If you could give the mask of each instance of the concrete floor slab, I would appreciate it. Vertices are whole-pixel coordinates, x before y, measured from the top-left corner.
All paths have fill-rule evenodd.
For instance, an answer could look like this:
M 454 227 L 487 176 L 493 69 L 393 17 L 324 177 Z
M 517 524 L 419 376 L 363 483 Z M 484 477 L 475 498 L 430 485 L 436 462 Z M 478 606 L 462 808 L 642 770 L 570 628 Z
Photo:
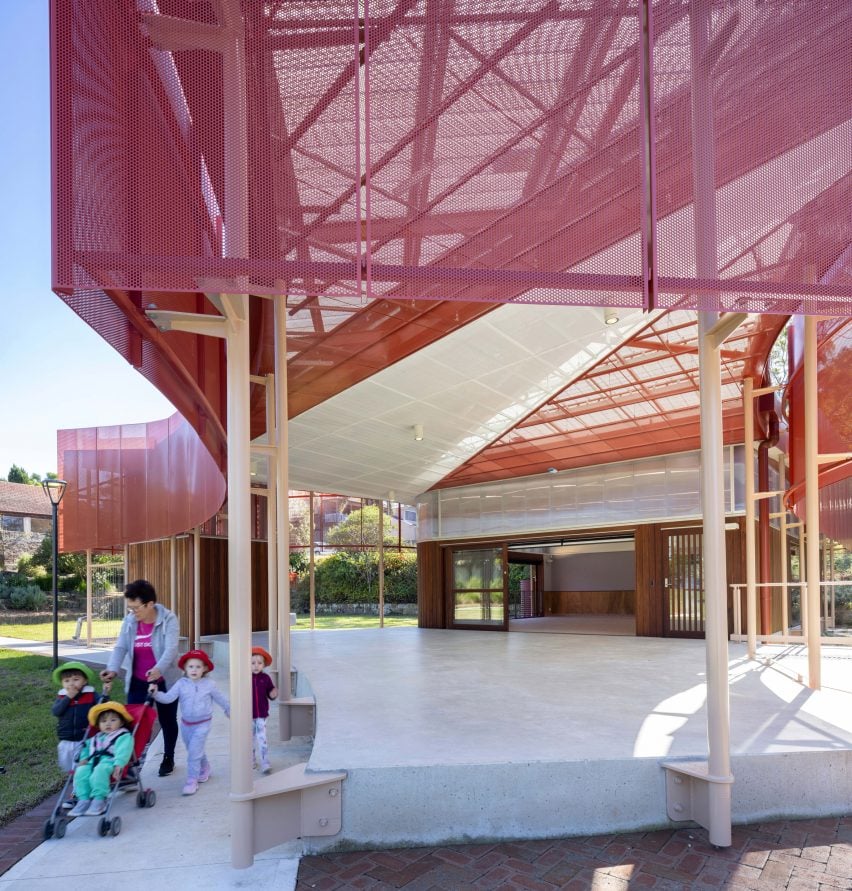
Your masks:
M 581 635 L 505 634 L 401 628 L 352 631 L 301 632 L 293 635 L 293 661 L 317 697 L 317 733 L 310 767 L 320 769 L 566 761 L 594 759 L 692 757 L 706 752 L 705 651 L 703 640 L 609 637 Z M 823 691 L 811 691 L 796 678 L 806 675 L 807 654 L 795 647 L 762 647 L 759 661 L 748 662 L 744 644 L 730 644 L 731 745 L 734 754 L 846 750 L 852 747 L 852 651 L 824 647 Z
M 463 842 L 636 830 L 672 825 L 665 814 L 663 759 L 707 757 L 704 641 L 552 634 L 507 634 L 392 628 L 354 632 L 302 632 L 293 635 L 293 658 L 301 680 L 307 679 L 317 700 L 317 732 L 309 767 L 318 770 L 345 769 L 342 836 L 306 842 L 306 850 Z M 824 648 L 823 691 L 810 691 L 801 681 L 807 666 L 806 653 L 798 647 L 762 647 L 757 661 L 748 661 L 744 644 L 731 644 L 729 666 L 735 823 L 776 816 L 808 816 L 842 812 L 852 798 L 852 653 L 842 648 Z
M 706 751 L 703 641 L 577 635 L 507 634 L 388 628 L 372 630 L 293 633 L 293 663 L 317 697 L 317 737 L 276 746 L 272 764 L 278 767 L 309 758 L 310 770 L 344 769 L 342 835 L 318 844 L 296 842 L 259 855 L 250 871 L 235 871 L 229 866 L 228 721 L 217 713 L 208 746 L 215 777 L 193 797 L 181 797 L 183 751 L 173 777 L 156 777 L 160 740 L 155 742 L 143 777 L 159 794 L 154 810 L 137 810 L 131 795 L 116 808 L 125 823 L 119 837 L 99 839 L 93 820 L 76 820 L 65 839 L 46 842 L 0 878 L 0 889 L 72 887 L 76 881 L 119 881 L 128 888 L 162 886 L 188 879 L 212 889 L 251 886 L 292 889 L 299 854 L 340 845 L 382 847 L 452 840 L 549 837 L 665 825 L 661 758 L 702 756 Z M 808 816 L 844 812 L 852 799 L 852 651 L 824 647 L 823 691 L 811 691 L 800 682 L 807 669 L 806 653 L 799 647 L 761 647 L 758 661 L 748 662 L 743 644 L 729 645 L 735 823 L 804 811 Z M 224 662 L 214 654 L 218 683 L 225 688 Z

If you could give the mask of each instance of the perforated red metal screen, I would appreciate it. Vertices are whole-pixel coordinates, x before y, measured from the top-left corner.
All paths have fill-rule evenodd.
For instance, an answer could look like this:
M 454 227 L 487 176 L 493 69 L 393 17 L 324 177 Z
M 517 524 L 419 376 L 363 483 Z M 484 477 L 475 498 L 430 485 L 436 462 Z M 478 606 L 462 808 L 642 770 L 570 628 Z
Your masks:
M 69 483 L 60 507 L 60 549 L 65 552 L 115 547 L 130 542 L 148 541 L 181 533 L 203 522 L 216 513 L 225 498 L 225 480 L 191 426 L 178 413 L 169 418 L 154 422 L 107 427 L 58 431 L 59 476 Z
M 642 305 L 646 281 L 657 275 L 658 305 L 848 314 L 852 297 L 846 283 L 816 284 L 849 242 L 852 80 L 847 50 L 852 8 L 847 2 L 652 4 L 635 0 L 396 0 L 289 2 L 162 0 L 57 0 L 53 3 L 55 178 L 55 288 L 64 293 L 95 288 L 158 291 L 242 290 L 289 293 L 297 304 L 333 315 L 376 297 Z M 716 213 L 715 234 L 702 230 L 718 260 L 719 276 L 695 266 L 693 159 Z M 238 43 L 245 48 L 245 128 L 226 116 L 227 56 Z M 228 228 L 242 211 L 225 200 L 227 177 L 236 177 L 247 200 L 248 246 L 244 258 L 228 248 Z M 691 60 L 689 9 L 709 9 L 707 45 L 697 64 Z M 693 87 L 707 88 L 712 125 L 698 128 L 697 152 L 693 151 L 691 98 Z M 244 139 L 249 164 L 229 169 L 228 152 Z M 643 153 L 643 122 L 652 124 L 649 165 Z M 641 42 L 643 16 L 649 19 L 649 52 Z M 653 196 L 657 214 L 643 214 L 645 195 Z M 648 60 L 648 90 L 639 76 Z
M 157 330 L 144 314 L 147 307 L 213 313 L 204 292 L 251 291 L 252 372 L 271 370 L 271 304 L 257 295 L 287 294 L 290 415 L 300 413 L 506 301 L 849 316 L 852 311 L 852 73 L 848 51 L 852 5 L 844 0 L 695 0 L 266 0 L 52 0 L 54 287 L 78 313 L 172 400 L 222 467 L 225 449 L 223 345 L 209 338 Z M 580 432 L 560 431 L 573 461 L 601 460 L 609 429 L 628 451 L 638 412 L 630 395 L 632 362 L 657 362 L 647 344 L 593 372 L 584 393 L 561 394 L 493 448 L 497 460 L 460 473 L 504 473 L 519 459 L 546 460 L 548 412 L 578 411 Z M 694 435 L 694 416 L 669 400 L 659 429 Z M 253 387 L 253 435 L 263 432 L 262 393 Z M 726 417 L 728 434 L 736 437 L 740 421 L 731 392 Z M 760 335 L 742 342 L 749 363 L 765 345 Z M 674 369 L 678 399 L 696 382 Z M 611 379 L 612 393 L 597 393 Z

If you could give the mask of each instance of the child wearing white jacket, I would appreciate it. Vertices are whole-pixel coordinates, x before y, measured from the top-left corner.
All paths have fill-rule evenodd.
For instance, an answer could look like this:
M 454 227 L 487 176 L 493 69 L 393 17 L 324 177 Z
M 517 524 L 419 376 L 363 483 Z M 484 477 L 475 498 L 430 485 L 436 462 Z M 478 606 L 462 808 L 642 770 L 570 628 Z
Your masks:
M 212 723 L 213 702 L 217 703 L 229 718 L 230 712 L 228 699 L 206 675 L 214 669 L 214 665 L 203 650 L 191 650 L 178 659 L 178 667 L 184 671 L 184 676 L 165 692 L 161 692 L 155 683 L 149 686 L 149 694 L 159 703 L 169 703 L 178 700 L 180 715 L 180 730 L 182 739 L 187 750 L 187 779 L 182 791 L 183 796 L 195 794 L 199 783 L 204 783 L 211 777 L 210 765 L 205 753 L 205 744 Z

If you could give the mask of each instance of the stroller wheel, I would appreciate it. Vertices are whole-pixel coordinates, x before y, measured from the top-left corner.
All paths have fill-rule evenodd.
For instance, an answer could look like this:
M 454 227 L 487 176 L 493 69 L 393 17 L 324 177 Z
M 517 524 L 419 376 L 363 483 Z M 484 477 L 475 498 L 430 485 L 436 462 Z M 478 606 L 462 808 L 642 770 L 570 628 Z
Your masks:
M 149 789 L 146 793 L 146 798 L 145 805 L 147 808 L 151 808 L 155 806 L 156 802 L 156 793 L 153 789 Z
M 54 823 L 52 819 L 48 819 L 44 825 L 44 830 L 43 834 L 46 841 L 53 837 L 54 833 Z
M 59 818 L 56 822 L 53 831 L 55 837 L 59 839 L 63 838 L 65 835 L 68 821 L 64 818 Z
M 117 816 L 112 819 L 109 830 L 112 836 L 118 836 L 121 830 L 121 818 Z
M 138 808 L 142 808 L 146 806 L 146 793 L 140 789 L 137 793 L 136 800 L 136 804 Z
M 109 834 L 110 826 L 110 821 L 105 818 L 100 818 L 98 825 L 98 832 L 101 837 L 105 837 Z

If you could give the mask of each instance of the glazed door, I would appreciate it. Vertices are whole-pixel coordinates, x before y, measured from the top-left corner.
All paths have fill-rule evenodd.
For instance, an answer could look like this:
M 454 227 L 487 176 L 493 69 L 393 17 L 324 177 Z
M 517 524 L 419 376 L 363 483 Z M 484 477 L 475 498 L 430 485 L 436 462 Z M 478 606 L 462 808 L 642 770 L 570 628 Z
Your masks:
M 664 636 L 674 637 L 701 638 L 705 632 L 705 597 L 703 583 L 703 537 L 701 528 L 662 529 L 664 584 Z
M 509 560 L 508 585 L 508 606 L 510 619 L 537 618 L 543 616 L 543 573 L 544 559 L 541 554 L 520 554 L 510 551 Z
M 448 568 L 451 627 L 490 630 L 508 630 L 506 553 L 503 547 L 455 549 L 450 551 Z

